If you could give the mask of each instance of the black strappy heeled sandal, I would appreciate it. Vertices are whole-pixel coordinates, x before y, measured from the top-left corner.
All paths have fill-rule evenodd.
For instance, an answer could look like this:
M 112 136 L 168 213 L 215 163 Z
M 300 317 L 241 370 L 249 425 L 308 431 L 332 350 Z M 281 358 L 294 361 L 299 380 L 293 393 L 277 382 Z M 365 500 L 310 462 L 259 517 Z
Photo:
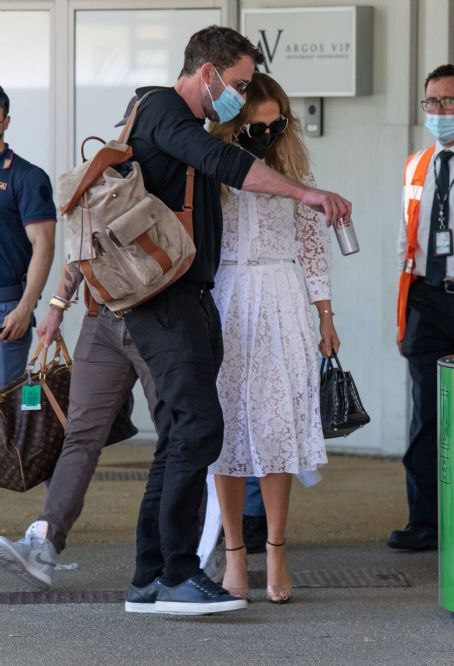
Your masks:
M 223 581 L 223 586 L 232 596 L 250 601 L 251 601 L 250 590 L 248 586 L 242 587 L 238 587 L 226 586 Z M 225 552 L 232 552 L 242 550 L 247 550 L 244 544 L 234 548 L 229 548 L 225 547 Z

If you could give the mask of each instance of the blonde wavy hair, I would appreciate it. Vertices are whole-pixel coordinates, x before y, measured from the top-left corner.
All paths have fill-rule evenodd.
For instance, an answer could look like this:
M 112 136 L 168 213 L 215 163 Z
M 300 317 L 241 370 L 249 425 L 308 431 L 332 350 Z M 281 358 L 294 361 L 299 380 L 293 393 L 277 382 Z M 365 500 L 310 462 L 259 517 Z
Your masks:
M 236 136 L 240 133 L 243 126 L 251 121 L 260 104 L 269 100 L 275 101 L 279 105 L 280 113 L 289 120 L 286 130 L 277 139 L 272 146 L 265 159 L 266 164 L 277 171 L 301 182 L 304 176 L 308 174 L 310 169 L 308 153 L 301 137 L 302 135 L 300 122 L 292 113 L 288 96 L 277 82 L 267 74 L 259 72 L 254 72 L 251 82 L 247 88 L 246 101 L 237 117 L 227 123 L 210 123 L 209 128 L 210 132 L 227 142 L 234 143 Z

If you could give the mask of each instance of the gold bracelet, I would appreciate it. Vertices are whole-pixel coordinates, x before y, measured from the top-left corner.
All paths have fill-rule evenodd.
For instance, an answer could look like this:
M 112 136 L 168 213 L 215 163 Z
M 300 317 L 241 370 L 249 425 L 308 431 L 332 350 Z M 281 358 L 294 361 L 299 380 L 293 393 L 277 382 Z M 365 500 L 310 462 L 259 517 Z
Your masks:
M 63 300 L 55 296 L 54 296 L 50 299 L 49 304 L 50 306 L 62 310 L 67 310 L 69 306 L 70 305 Z
M 318 312 L 319 316 L 319 317 L 323 314 L 328 314 L 334 316 L 335 314 L 335 313 L 329 310 L 322 310 Z

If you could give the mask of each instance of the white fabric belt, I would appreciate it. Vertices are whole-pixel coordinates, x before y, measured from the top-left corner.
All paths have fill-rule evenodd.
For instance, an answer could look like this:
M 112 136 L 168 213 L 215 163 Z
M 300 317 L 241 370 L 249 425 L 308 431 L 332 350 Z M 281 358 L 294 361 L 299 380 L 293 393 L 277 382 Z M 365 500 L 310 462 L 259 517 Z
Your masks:
M 247 261 L 247 265 L 253 266 L 258 265 L 286 264 L 287 263 L 295 263 L 295 259 L 291 258 L 292 259 L 271 259 L 249 260 Z M 235 260 L 223 260 L 220 265 L 236 265 L 239 263 Z

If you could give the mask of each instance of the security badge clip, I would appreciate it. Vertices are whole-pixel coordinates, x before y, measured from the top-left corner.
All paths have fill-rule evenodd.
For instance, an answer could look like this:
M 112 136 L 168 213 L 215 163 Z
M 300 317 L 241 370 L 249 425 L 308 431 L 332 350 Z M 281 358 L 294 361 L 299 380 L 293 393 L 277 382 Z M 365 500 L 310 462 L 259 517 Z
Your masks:
M 36 411 L 41 410 L 41 388 L 40 384 L 34 384 L 31 375 L 31 369 L 29 366 L 27 369 L 28 378 L 27 383 L 22 388 L 22 398 L 21 411 Z
M 441 198 L 435 168 L 435 163 L 434 161 L 435 182 L 436 186 L 435 193 L 438 200 L 438 224 L 439 228 L 433 231 L 433 256 L 438 257 L 445 257 L 453 255 L 453 243 L 452 230 L 448 228 L 446 218 L 446 210 L 445 206 L 454 180 L 451 183 L 448 189 L 444 194 L 443 198 Z
M 452 230 L 446 228 L 434 231 L 434 241 L 433 245 L 434 251 L 434 255 L 437 257 L 445 257 L 453 255 L 453 241 Z

